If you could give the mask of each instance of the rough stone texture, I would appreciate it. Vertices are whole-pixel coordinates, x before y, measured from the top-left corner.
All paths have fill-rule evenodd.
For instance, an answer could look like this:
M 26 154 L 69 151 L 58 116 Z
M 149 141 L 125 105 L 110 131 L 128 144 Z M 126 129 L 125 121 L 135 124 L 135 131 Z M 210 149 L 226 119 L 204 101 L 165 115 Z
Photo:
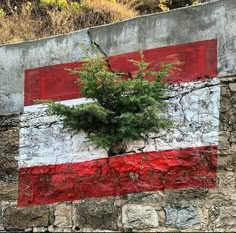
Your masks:
M 72 227 L 72 206 L 69 204 L 61 204 L 55 207 L 54 215 L 55 217 L 54 226 L 55 226 L 63 230 L 66 228 Z
M 0 208 L 0 229 L 19 230 L 33 230 L 34 232 L 47 230 L 51 232 L 66 231 L 77 231 L 81 229 L 88 232 L 93 231 L 129 231 L 136 224 L 135 228 L 140 231 L 150 232 L 154 231 L 168 232 L 179 231 L 183 232 L 198 231 L 220 231 L 231 232 L 235 231 L 235 202 L 236 198 L 235 191 L 235 145 L 234 136 L 230 136 L 235 130 L 235 95 L 234 86 L 236 78 L 234 77 L 222 79 L 221 99 L 220 130 L 220 152 L 218 162 L 218 181 L 216 189 L 192 189 L 174 190 L 134 194 L 130 194 L 114 198 L 92 199 L 76 202 L 72 204 L 72 214 L 70 207 L 71 203 L 53 205 L 49 214 L 47 207 L 43 207 L 18 209 L 10 203 L 4 201 L 16 200 L 17 182 L 17 169 L 16 159 L 18 156 L 17 145 L 19 126 L 19 116 L 17 115 L 2 117 L 1 122 L 2 126 L 0 131 L 2 136 L 0 141 L 1 155 L 0 161 L 6 170 L 1 169 Z M 139 217 L 138 220 L 130 223 L 127 216 L 127 211 L 123 212 L 129 206 L 138 206 L 143 210 L 148 207 L 147 212 L 154 217 L 154 211 L 158 214 L 159 226 L 154 227 L 146 224 L 146 219 L 150 220 L 145 213 L 143 218 Z M 4 164 L 9 160 L 8 166 L 11 168 L 11 172 L 4 172 L 8 169 Z M 8 189 L 13 190 L 11 195 L 6 194 Z M 140 213 L 136 211 L 132 216 Z
M 190 206 L 190 207 L 179 209 L 169 207 L 165 208 L 166 216 L 166 225 L 172 225 L 181 228 L 191 228 L 193 225 L 200 224 L 197 211 L 195 207 Z
M 19 158 L 18 152 L 19 138 L 19 115 L 14 115 L 10 116 L 0 116 L 0 173 L 0 200 L 3 201 L 17 200 L 17 192 L 18 170 L 18 163 L 17 159 Z
M 234 88 L 236 83 L 236 76 L 232 77 L 226 77 L 223 79 L 221 79 L 222 84 L 221 93 L 221 105 L 220 122 L 219 145 L 219 150 L 220 150 L 218 162 L 218 174 L 219 192 L 226 198 L 235 202 L 236 198 L 236 193 L 235 195 L 236 187 L 236 127 L 236 92 Z
M 166 215 L 166 225 L 175 225 L 177 217 L 177 209 L 171 208 L 172 207 L 167 207 L 165 208 L 164 208 Z
M 236 206 L 230 206 L 228 207 L 220 207 L 219 212 L 219 217 L 215 220 L 216 224 L 216 229 L 223 229 L 229 231 L 227 230 L 235 231 L 236 227 Z
M 220 86 L 219 80 L 216 78 L 202 82 L 186 83 L 171 86 L 168 95 L 168 108 L 167 112 L 168 118 L 172 119 L 176 126 L 167 133 L 164 131 L 157 135 L 152 135 L 147 142 L 140 141 L 130 144 L 128 151 L 136 152 L 145 151 L 166 150 L 180 148 L 185 148 L 195 146 L 200 146 L 217 145 L 218 141 L 219 116 Z M 28 112 L 21 116 L 20 145 L 20 159 L 19 166 L 23 167 L 65 163 L 86 161 L 106 157 L 106 151 L 98 148 L 89 143 L 84 133 L 76 134 L 67 129 L 63 128 L 63 123 L 55 116 L 49 116 L 45 108 L 40 111 Z
M 2 206 L 0 202 L 0 231 L 4 229 L 3 224 L 3 220 L 2 207 Z
M 110 199 L 96 199 L 81 201 L 77 204 L 75 204 L 76 213 L 76 217 L 75 224 L 77 228 L 81 228 L 82 229 L 88 227 L 88 228 L 97 229 L 108 229 L 115 230 L 118 228 L 117 225 L 118 216 L 119 212 L 119 208 L 118 207 L 114 205 L 114 200 L 109 198 Z
M 20 209 L 15 206 L 7 206 L 3 211 L 3 218 L 4 227 L 8 230 L 23 230 L 30 227 L 39 227 L 48 226 L 49 212 L 48 208 L 44 206 L 40 207 L 36 207 L 24 208 Z
M 221 87 L 221 91 L 220 122 L 220 132 L 219 134 L 220 138 L 219 142 L 220 148 L 220 154 L 221 156 L 228 155 L 235 155 L 236 153 L 236 118 L 235 120 L 236 112 L 236 88 L 235 90 L 236 82 L 236 77 L 228 77 L 220 79 L 222 83 Z
M 48 116 L 48 115 L 45 109 L 41 111 L 32 112 L 28 112 L 21 116 L 21 123 L 20 138 L 21 138 L 19 151 L 20 157 L 19 166 L 22 167 L 42 165 L 49 164 L 60 164 L 68 162 L 78 162 L 82 161 L 95 159 L 101 157 L 106 157 L 106 151 L 101 149 L 96 148 L 93 144 L 89 142 L 84 133 L 76 134 L 69 130 L 64 128 L 62 121 L 58 117 L 54 116 Z
M 134 204 L 127 204 L 122 207 L 122 219 L 123 227 L 126 228 L 139 228 L 143 229 L 148 228 L 155 228 L 159 226 L 158 215 L 155 209 L 151 206 L 146 206 Z
M 176 226 L 178 227 L 185 228 L 191 228 L 193 225 L 200 224 L 200 222 L 198 218 L 198 214 L 195 208 L 191 207 L 187 208 L 186 208 L 178 210 L 176 222 Z

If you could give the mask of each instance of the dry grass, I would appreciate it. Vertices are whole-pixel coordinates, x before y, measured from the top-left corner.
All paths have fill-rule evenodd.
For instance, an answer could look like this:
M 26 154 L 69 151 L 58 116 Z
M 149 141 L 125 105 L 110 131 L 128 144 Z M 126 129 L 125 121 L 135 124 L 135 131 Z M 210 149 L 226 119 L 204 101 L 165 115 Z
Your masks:
M 1 17 L 0 20 L 0 44 L 8 43 L 12 43 L 16 42 L 23 41 L 30 39 L 35 39 L 37 38 L 37 34 L 34 28 L 38 28 L 42 23 L 41 21 L 37 21 L 33 20 L 27 15 L 22 16 L 16 15 L 14 15 L 10 17 Z
M 134 11 L 125 6 L 116 2 L 112 2 L 105 0 L 84 0 L 83 4 L 80 10 L 69 9 L 65 9 L 61 11 L 50 9 L 52 10 L 46 9 L 48 10 L 43 9 L 43 15 L 36 15 L 29 12 L 23 7 L 22 12 L 14 14 L 10 16 L 0 17 L 0 44 L 11 43 L 28 40 L 41 38 L 58 34 L 62 34 L 89 27 L 94 26 L 115 22 L 136 16 L 138 14 Z
M 133 17 L 140 14 L 146 14 L 166 10 L 160 6 L 160 3 L 165 2 L 173 2 L 169 0 L 118 0 L 114 1 L 104 0 L 84 0 L 79 10 L 68 8 L 61 10 L 51 9 L 43 7 L 35 8 L 37 9 L 31 11 L 27 10 L 26 3 L 22 5 L 21 10 L 9 16 L 0 16 L 0 44 L 11 43 L 28 40 L 36 39 L 59 34 L 62 34 L 89 27 L 101 25 L 119 21 Z M 200 0 L 172 0 L 175 2 L 184 4 L 187 2 L 200 2 Z
M 98 10 L 96 11 L 110 12 L 112 16 L 113 22 L 119 21 L 125 19 L 133 17 L 137 15 L 137 12 L 136 12 L 127 5 L 118 3 L 119 2 L 112 2 L 105 0 L 84 0 L 85 4 L 91 8 Z

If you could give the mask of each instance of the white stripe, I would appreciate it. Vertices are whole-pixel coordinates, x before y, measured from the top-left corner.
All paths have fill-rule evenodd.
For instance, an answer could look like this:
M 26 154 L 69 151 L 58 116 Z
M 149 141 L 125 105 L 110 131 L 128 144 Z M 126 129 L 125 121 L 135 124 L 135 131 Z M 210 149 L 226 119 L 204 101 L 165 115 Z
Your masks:
M 152 135 L 152 137 L 145 146 L 144 151 L 163 150 L 205 146 L 212 145 L 218 145 L 219 110 L 220 96 L 220 89 L 219 80 L 215 78 L 204 82 L 195 82 L 179 84 L 172 87 L 169 93 L 170 98 L 168 108 L 168 116 L 176 122 L 177 126 L 173 129 L 166 132 L 162 132 L 158 135 Z M 107 157 L 105 150 L 100 149 L 88 142 L 86 135 L 82 132 L 76 134 L 67 129 L 63 128 L 62 122 L 57 116 L 48 116 L 45 107 L 38 111 L 42 106 L 30 107 L 26 107 L 26 111 L 21 118 L 20 143 L 19 155 L 20 153 L 19 167 L 26 167 L 80 162 Z M 75 104 L 86 103 L 87 99 L 78 99 L 80 100 L 63 101 L 63 103 L 71 105 Z M 136 142 L 131 145 L 129 149 L 137 151 L 141 147 L 145 144 L 142 142 Z
M 59 103 L 69 106 L 77 105 L 91 102 L 93 101 L 92 99 L 82 98 L 77 98 L 79 99 L 74 99 L 61 101 L 57 101 L 57 103 Z M 32 105 L 24 107 L 24 113 L 31 112 L 41 111 L 47 109 L 46 105 L 44 104 L 35 104 L 37 105 Z

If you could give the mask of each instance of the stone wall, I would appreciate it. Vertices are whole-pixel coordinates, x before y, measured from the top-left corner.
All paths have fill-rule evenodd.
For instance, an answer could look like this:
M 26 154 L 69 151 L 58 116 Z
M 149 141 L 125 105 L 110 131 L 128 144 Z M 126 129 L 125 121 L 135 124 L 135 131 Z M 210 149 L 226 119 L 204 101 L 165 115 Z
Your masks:
M 236 77 L 227 77 L 221 79 L 222 90 L 221 95 L 220 143 L 220 155 L 218 159 L 218 172 L 217 187 L 214 189 L 191 189 L 150 192 L 138 194 L 131 194 L 120 196 L 104 198 L 87 199 L 73 202 L 66 202 L 42 206 L 22 208 L 17 208 L 16 204 L 17 194 L 17 163 L 15 159 L 18 155 L 17 146 L 20 126 L 19 121 L 19 115 L 1 116 L 1 130 L 0 134 L 4 141 L 1 140 L 1 165 L 0 196 L 1 200 L 0 211 L 0 230 L 5 231 L 22 230 L 35 232 L 58 231 L 68 232 L 73 231 L 137 231 L 144 232 L 165 231 L 215 231 L 234 232 L 236 228 L 235 181 L 236 150 L 235 146 L 236 131 L 235 127 L 236 81 Z
M 8 113 L 23 112 L 24 104 L 24 70 L 37 67 L 46 66 L 82 60 L 86 55 L 84 48 L 86 48 L 88 55 L 94 54 L 93 48 L 91 42 L 95 43 L 101 50 L 101 54 L 111 56 L 136 51 L 192 42 L 217 39 L 218 53 L 219 57 L 218 62 L 218 72 L 220 76 L 234 75 L 236 70 L 235 51 L 236 30 L 235 15 L 236 9 L 235 0 L 219 0 L 192 7 L 188 7 L 181 9 L 174 10 L 169 12 L 139 17 L 114 24 L 91 28 L 68 34 L 34 41 L 28 41 L 20 44 L 0 45 L 0 113 Z
M 235 0 L 223 0 L 205 4 L 198 6 L 181 9 L 170 12 L 141 17 L 118 23 L 85 30 L 66 35 L 17 44 L 0 46 L 0 206 L 0 231 L 56 232 L 103 231 L 125 232 L 136 231 L 144 232 L 201 231 L 215 231 L 234 232 L 236 228 L 235 180 L 236 150 L 236 64 L 235 56 L 236 46 L 236 9 Z M 90 55 L 94 55 L 94 48 L 92 42 L 96 44 L 100 51 L 100 55 L 110 57 L 124 53 L 173 45 L 213 39 L 217 41 L 217 77 L 208 80 L 204 83 L 198 82 L 174 85 L 170 91 L 167 99 L 170 104 L 168 111 L 170 117 L 178 119 L 179 125 L 172 134 L 165 134 L 153 137 L 145 146 L 142 142 L 131 145 L 131 150 L 137 152 L 143 145 L 147 150 L 157 150 L 160 145 L 163 151 L 170 149 L 178 142 L 181 147 L 188 147 L 195 142 L 198 146 L 211 145 L 217 145 L 218 150 L 217 171 L 217 178 L 214 186 L 209 185 L 204 173 L 196 173 L 192 180 L 199 178 L 205 185 L 172 190 L 168 189 L 118 195 L 111 197 L 84 198 L 76 201 L 56 201 L 53 205 L 41 199 L 42 205 L 19 207 L 19 196 L 25 191 L 26 196 L 33 199 L 38 195 L 31 190 L 18 189 L 21 184 L 18 177 L 22 167 L 35 166 L 39 161 L 43 164 L 54 164 L 55 160 L 63 163 L 65 158 L 78 161 L 94 159 L 98 155 L 103 157 L 104 151 L 98 150 L 86 141 L 83 135 L 78 136 L 63 128 L 60 119 L 47 115 L 44 110 L 36 111 L 37 106 L 27 113 L 24 103 L 24 88 L 25 70 L 46 66 L 50 69 L 51 65 L 84 60 L 85 54 L 82 45 L 86 47 Z M 216 169 L 211 159 L 203 154 L 201 158 L 210 173 Z M 58 190 L 52 194 L 55 199 L 60 196 L 62 189 Z M 183 164 L 171 164 L 171 169 L 179 169 Z M 136 173 L 132 173 L 129 178 L 135 180 L 139 178 Z M 47 191 L 49 197 L 51 190 L 49 186 L 39 188 Z M 188 170 L 199 171 L 191 165 Z M 111 63 L 113 70 L 118 67 Z M 200 62 L 195 68 L 203 66 Z M 193 109 L 196 115 L 190 114 Z M 183 173 L 183 177 L 189 176 Z M 170 184 L 166 183 L 165 188 Z

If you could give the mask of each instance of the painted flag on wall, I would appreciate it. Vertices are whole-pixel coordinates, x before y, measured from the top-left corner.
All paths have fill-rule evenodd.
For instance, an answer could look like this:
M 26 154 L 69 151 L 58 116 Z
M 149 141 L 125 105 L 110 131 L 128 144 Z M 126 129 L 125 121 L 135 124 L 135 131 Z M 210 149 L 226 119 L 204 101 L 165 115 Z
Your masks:
M 77 76 L 71 75 L 64 69 L 80 67 L 83 62 L 77 62 L 36 68 L 25 71 L 25 108 L 22 116 L 20 136 L 19 186 L 18 207 L 45 204 L 63 201 L 70 201 L 93 197 L 101 197 L 159 190 L 200 187 L 213 188 L 216 184 L 216 175 L 218 144 L 220 89 L 219 81 L 217 77 L 217 40 L 209 40 L 146 50 L 144 52 L 145 60 L 152 63 L 152 68 L 158 69 L 161 62 L 167 63 L 179 61 L 184 62 L 180 70 L 168 76 L 165 81 L 171 83 L 168 101 L 168 116 L 179 124 L 173 129 L 164 131 L 157 135 L 151 136 L 148 142 L 138 142 L 131 145 L 129 149 L 136 152 L 108 158 L 105 151 L 96 147 L 89 142 L 83 132 L 77 134 L 63 127 L 62 121 L 58 117 L 49 115 L 45 106 L 35 104 L 35 100 L 52 99 L 70 105 L 84 103 L 90 101 L 79 94 L 79 88 L 75 83 Z M 139 60 L 139 51 L 109 57 L 109 62 L 113 71 L 123 71 L 134 74 L 137 70 L 128 60 L 132 59 Z

